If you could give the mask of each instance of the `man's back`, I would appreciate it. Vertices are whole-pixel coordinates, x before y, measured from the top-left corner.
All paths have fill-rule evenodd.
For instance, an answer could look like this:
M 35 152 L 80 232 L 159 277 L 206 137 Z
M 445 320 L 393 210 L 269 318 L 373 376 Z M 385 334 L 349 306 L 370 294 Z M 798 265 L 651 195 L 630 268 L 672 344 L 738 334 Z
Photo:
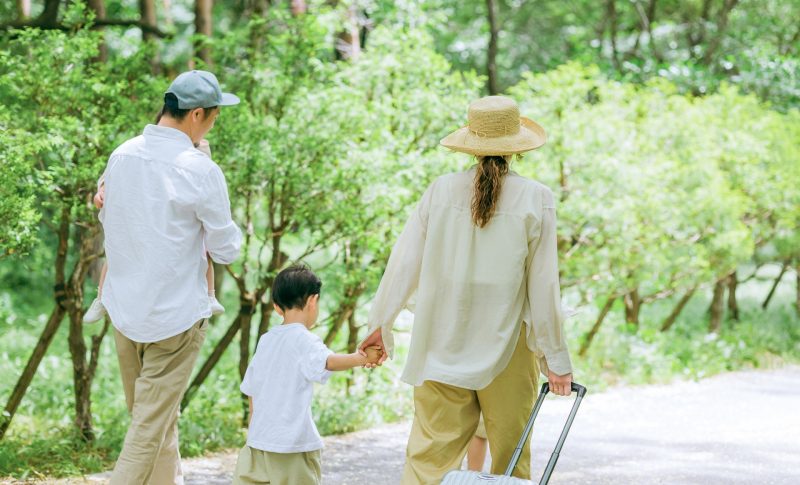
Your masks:
M 211 316 L 205 276 L 208 263 L 204 253 L 208 251 L 216 262 L 230 263 L 238 256 L 242 235 L 231 219 L 227 190 L 224 178 L 218 166 L 204 154 L 195 148 L 188 136 L 176 129 L 149 124 L 142 135 L 124 143 L 111 155 L 104 177 L 106 195 L 101 217 L 104 226 L 106 254 L 109 266 L 102 294 L 102 300 L 116 328 L 130 339 L 139 342 L 159 341 L 185 331 L 200 319 Z

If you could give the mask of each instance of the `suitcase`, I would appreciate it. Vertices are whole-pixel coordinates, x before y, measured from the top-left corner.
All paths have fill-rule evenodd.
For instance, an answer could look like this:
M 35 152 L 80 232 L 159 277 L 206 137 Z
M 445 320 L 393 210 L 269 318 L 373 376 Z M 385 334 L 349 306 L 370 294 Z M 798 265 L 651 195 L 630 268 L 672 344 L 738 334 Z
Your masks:
M 474 471 L 456 470 L 448 472 L 442 480 L 441 485 L 530 485 L 534 482 L 510 476 L 521 456 L 524 445 L 531 432 L 533 424 L 545 397 L 549 392 L 549 383 L 543 383 L 539 395 L 522 435 L 507 467 L 504 475 L 492 475 Z M 562 431 L 558 441 L 538 485 L 546 485 L 549 480 L 558 459 L 561 450 L 583 397 L 586 393 L 586 387 L 573 382 L 571 388 L 577 395 L 566 423 Z

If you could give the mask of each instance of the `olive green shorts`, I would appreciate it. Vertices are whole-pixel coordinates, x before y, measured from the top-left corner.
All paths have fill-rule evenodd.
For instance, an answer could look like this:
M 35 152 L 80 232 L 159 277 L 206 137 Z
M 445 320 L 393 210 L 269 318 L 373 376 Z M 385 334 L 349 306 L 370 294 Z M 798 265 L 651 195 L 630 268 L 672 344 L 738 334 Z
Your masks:
M 319 485 L 321 481 L 321 450 L 292 453 L 277 453 L 260 450 L 245 446 L 239 453 L 233 479 L 233 485 L 252 485 L 259 484 L 282 485 Z

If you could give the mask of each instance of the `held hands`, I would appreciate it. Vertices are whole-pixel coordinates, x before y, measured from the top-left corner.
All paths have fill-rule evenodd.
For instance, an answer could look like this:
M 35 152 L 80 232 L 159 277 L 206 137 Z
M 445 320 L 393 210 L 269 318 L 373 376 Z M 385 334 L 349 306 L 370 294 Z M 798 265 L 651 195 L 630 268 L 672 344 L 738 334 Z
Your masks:
M 358 349 L 358 353 L 364 356 L 368 356 L 365 350 L 371 347 L 378 347 L 381 351 L 382 354 L 376 362 L 367 362 L 364 367 L 367 368 L 374 368 L 383 364 L 388 357 L 388 353 L 384 352 L 383 353 L 384 345 L 382 337 L 381 328 L 378 328 L 363 341 Z
M 366 359 L 365 368 L 373 368 L 377 365 L 379 360 L 383 357 L 384 353 L 380 346 L 372 346 L 365 348 L 362 354 Z
M 568 396 L 571 394 L 572 374 L 567 374 L 563 376 L 559 376 L 548 370 L 548 379 L 551 392 L 557 395 L 564 396 Z

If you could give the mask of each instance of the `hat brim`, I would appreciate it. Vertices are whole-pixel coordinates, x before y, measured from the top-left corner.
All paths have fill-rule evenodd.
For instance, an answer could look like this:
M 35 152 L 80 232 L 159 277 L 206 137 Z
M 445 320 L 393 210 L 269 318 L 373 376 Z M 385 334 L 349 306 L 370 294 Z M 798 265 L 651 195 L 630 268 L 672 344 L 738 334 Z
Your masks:
M 240 100 L 237 96 L 230 93 L 222 93 L 221 101 L 218 106 L 230 106 L 239 104 Z
M 543 128 L 534 121 L 524 117 L 520 117 L 520 131 L 516 134 L 497 137 L 480 136 L 473 132 L 467 127 L 463 127 L 447 136 L 440 141 L 440 145 L 455 151 L 483 156 L 494 155 L 509 155 L 521 153 L 537 149 L 546 143 L 546 134 Z

